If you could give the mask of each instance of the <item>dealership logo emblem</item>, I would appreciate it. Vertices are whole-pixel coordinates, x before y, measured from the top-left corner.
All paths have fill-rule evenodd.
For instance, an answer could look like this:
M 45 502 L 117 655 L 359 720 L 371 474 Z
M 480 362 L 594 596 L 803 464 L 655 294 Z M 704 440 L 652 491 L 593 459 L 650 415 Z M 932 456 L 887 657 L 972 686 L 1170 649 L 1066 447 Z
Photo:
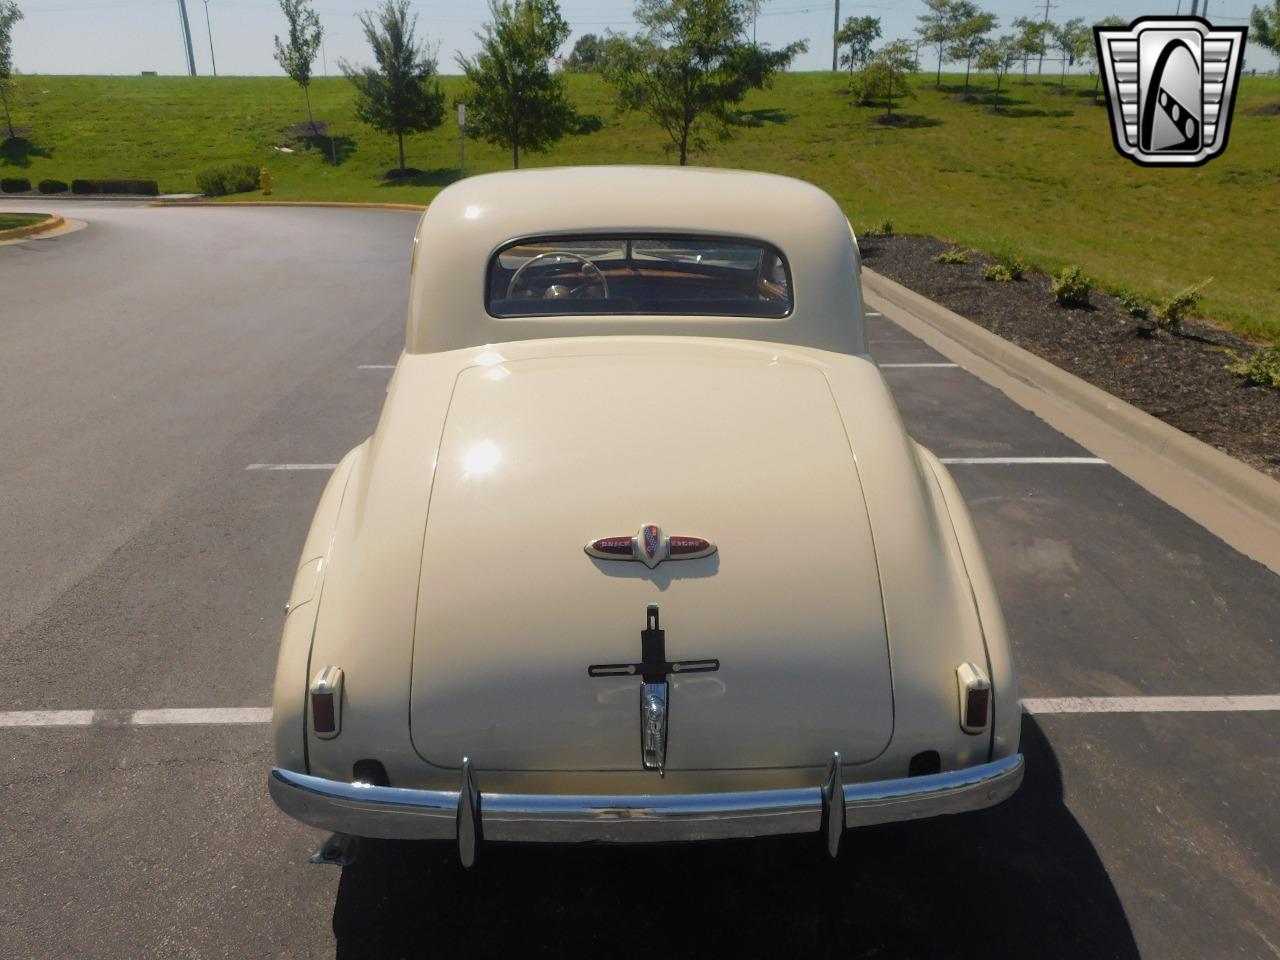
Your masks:
M 591 557 L 604 560 L 640 561 L 652 569 L 665 560 L 696 559 L 713 555 L 717 549 L 715 544 L 703 538 L 684 536 L 665 536 L 660 527 L 654 524 L 644 524 L 635 535 L 598 538 L 585 545 L 585 552 Z
M 1094 33 L 1110 111 L 1114 145 L 1121 154 L 1144 166 L 1198 166 L 1221 154 L 1226 147 L 1247 32 L 1245 27 L 1215 27 L 1199 17 L 1142 17 L 1125 29 L 1095 27 Z

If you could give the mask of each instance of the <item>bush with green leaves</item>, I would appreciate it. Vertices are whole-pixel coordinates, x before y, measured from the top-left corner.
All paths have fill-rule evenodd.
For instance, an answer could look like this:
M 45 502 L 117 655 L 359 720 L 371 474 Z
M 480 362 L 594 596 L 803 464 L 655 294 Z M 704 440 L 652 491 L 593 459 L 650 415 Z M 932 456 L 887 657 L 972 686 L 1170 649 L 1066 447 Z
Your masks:
M 39 192 L 43 194 L 50 194 L 68 192 L 69 186 L 66 182 L 54 179 L 44 179 L 39 181 L 38 188 Z
M 26 192 L 31 190 L 31 184 L 29 180 L 25 178 L 5 178 L 0 180 L 0 191 L 7 193 Z
M 984 280 L 1000 282 L 1010 282 L 1023 280 L 1027 271 L 1027 265 L 1015 255 L 1006 253 L 998 256 L 996 262 L 988 265 L 984 268 Z
M 1079 266 L 1070 266 L 1051 275 L 1051 292 L 1055 300 L 1064 307 L 1087 307 L 1092 289 L 1092 283 Z
M 1247 358 L 1239 359 L 1227 366 L 1227 370 L 1251 383 L 1280 389 L 1280 345 L 1256 350 Z
M 1177 333 L 1183 322 L 1199 304 L 1204 287 L 1213 281 L 1211 277 L 1202 282 L 1188 287 L 1174 295 L 1156 307 L 1154 314 L 1155 323 L 1158 330 Z
M 1145 301 L 1136 295 L 1125 291 L 1119 291 L 1114 296 L 1117 301 L 1130 316 L 1144 321 L 1150 317 L 1150 305 Z
M 208 196 L 222 196 L 236 193 L 252 191 L 259 187 L 259 169 L 251 164 L 231 164 L 203 171 L 195 177 L 200 192 Z
M 889 220 L 884 220 L 877 224 L 873 224 L 866 227 L 862 232 L 862 236 L 866 238 L 885 237 L 892 236 L 894 231 L 893 223 Z
M 944 251 L 933 257 L 933 262 L 941 264 L 964 264 L 970 262 L 970 251 L 964 248 L 956 246 Z

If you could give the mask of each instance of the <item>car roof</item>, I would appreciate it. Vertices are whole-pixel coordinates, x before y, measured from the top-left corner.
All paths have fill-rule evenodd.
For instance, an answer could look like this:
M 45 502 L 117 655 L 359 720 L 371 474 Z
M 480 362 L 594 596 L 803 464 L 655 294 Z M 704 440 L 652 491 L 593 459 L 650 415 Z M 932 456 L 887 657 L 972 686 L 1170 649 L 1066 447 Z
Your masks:
M 865 352 L 857 248 L 842 210 L 828 194 L 809 183 L 776 175 L 743 171 L 665 166 L 592 166 L 525 170 L 475 176 L 449 186 L 434 199 L 421 220 L 416 237 L 406 350 L 411 353 L 435 352 L 519 340 L 577 336 L 662 334 L 757 339 L 852 353 Z M 545 316 L 498 319 L 485 309 L 485 285 L 490 258 L 504 245 L 520 238 L 609 233 L 622 234 L 698 234 L 765 241 L 783 252 L 791 271 L 793 311 L 785 318 L 635 316 Z

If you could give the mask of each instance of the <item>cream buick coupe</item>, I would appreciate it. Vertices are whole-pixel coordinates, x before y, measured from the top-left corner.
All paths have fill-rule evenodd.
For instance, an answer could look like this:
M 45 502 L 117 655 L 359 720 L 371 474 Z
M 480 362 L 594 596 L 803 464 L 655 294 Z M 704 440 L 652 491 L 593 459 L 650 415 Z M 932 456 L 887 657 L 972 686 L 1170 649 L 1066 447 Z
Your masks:
M 320 500 L 289 598 L 275 682 L 271 797 L 286 814 L 335 833 L 316 857 L 346 863 L 358 837 L 453 840 L 469 866 L 483 841 L 660 842 L 815 833 L 834 857 L 845 828 L 987 808 L 1014 793 L 1023 775 L 1017 681 L 999 605 L 967 508 L 945 467 L 908 436 L 866 341 L 858 246 L 838 204 L 814 186 L 780 176 L 695 169 L 603 167 L 525 171 L 472 177 L 442 191 L 422 218 L 415 240 L 406 341 L 376 431 L 338 464 Z

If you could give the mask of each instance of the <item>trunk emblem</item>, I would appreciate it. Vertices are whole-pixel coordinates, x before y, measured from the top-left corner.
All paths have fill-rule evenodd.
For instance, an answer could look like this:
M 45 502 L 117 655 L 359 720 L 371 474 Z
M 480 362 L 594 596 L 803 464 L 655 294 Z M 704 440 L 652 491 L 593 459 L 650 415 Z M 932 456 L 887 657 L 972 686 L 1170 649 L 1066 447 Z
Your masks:
M 608 560 L 641 561 L 651 569 L 666 560 L 696 559 L 713 555 L 717 550 L 716 544 L 701 537 L 677 536 L 665 537 L 657 524 L 644 524 L 634 536 L 605 537 L 591 541 L 584 548 L 586 553 L 593 558 Z
M 659 606 L 651 604 L 647 606 L 646 627 L 641 633 L 642 661 L 637 663 L 590 665 L 587 673 L 592 677 L 640 676 L 640 723 L 642 764 L 645 769 L 655 769 L 664 777 L 668 726 L 669 700 L 668 674 L 676 673 L 715 672 L 721 667 L 718 659 L 667 662 L 665 646 L 665 631 L 659 627 Z

